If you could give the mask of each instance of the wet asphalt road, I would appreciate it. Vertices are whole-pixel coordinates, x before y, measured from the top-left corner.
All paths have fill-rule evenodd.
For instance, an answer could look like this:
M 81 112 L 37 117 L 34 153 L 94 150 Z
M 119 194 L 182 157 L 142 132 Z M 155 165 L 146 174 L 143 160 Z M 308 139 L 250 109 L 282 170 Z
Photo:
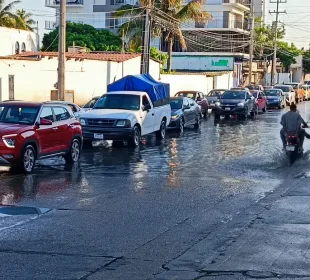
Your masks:
M 307 177 L 310 164 L 308 153 L 290 168 L 281 150 L 279 134 L 282 111 L 275 110 L 260 115 L 254 120 L 227 120 L 215 121 L 212 116 L 203 122 L 201 130 L 187 128 L 182 135 L 169 130 L 166 141 L 157 142 L 153 136 L 144 138 L 140 148 L 132 149 L 126 147 L 114 148 L 108 143 L 96 143 L 92 149 L 85 149 L 78 166 L 65 167 L 61 159 L 46 160 L 39 163 L 33 175 L 26 176 L 12 173 L 8 168 L 0 168 L 0 194 L 1 204 L 28 207 L 38 207 L 41 213 L 36 214 L 23 207 L 17 215 L 0 212 L 0 247 L 1 279 L 135 279 L 164 279 L 170 262 L 177 259 L 199 242 L 241 213 L 246 213 L 253 203 L 272 192 L 284 181 Z M 310 102 L 299 105 L 298 109 L 306 121 L 310 119 Z M 310 140 L 304 144 L 305 151 L 310 150 Z

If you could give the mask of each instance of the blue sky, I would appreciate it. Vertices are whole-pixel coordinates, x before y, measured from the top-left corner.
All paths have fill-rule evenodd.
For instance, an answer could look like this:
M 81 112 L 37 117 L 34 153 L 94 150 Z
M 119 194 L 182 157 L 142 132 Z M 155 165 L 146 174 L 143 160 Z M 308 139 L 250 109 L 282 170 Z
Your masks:
M 309 48 L 310 40 L 310 0 L 287 0 L 286 4 L 280 4 L 280 10 L 286 10 L 288 15 L 281 15 L 279 20 L 286 24 L 287 34 L 286 39 L 290 42 L 294 42 L 298 47 L 302 47 Z M 53 9 L 49 9 L 45 7 L 45 0 L 22 0 L 22 2 L 19 6 L 30 11 L 35 15 L 34 18 L 39 21 L 40 36 L 42 36 L 45 22 L 45 20 L 53 20 L 52 15 Z M 274 10 L 276 6 L 275 4 L 270 4 L 269 1 L 266 1 L 267 7 L 267 23 L 271 24 L 272 20 L 275 20 L 275 15 L 269 15 L 268 12 L 270 10 Z

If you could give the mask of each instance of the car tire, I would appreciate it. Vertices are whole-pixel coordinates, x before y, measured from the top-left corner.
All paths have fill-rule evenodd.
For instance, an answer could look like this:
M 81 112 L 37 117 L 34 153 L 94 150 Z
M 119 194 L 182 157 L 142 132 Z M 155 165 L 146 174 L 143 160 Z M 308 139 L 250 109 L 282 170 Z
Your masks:
M 161 121 L 160 130 L 159 129 L 156 133 L 156 137 L 158 140 L 162 140 L 165 139 L 166 133 L 166 122 L 167 121 L 163 120 Z
M 64 158 L 66 162 L 66 164 L 73 164 L 79 161 L 81 153 L 81 142 L 77 139 L 76 138 L 72 141 L 69 152 L 64 156 Z
M 179 124 L 178 131 L 181 133 L 185 132 L 184 131 L 184 120 L 185 119 L 181 118 Z
M 136 124 L 133 129 L 133 134 L 131 138 L 131 139 L 128 140 L 128 145 L 131 147 L 138 147 L 140 145 L 141 137 L 141 133 L 140 129 Z
M 35 166 L 36 160 L 36 152 L 33 146 L 31 145 L 27 145 L 24 149 L 22 153 L 21 162 L 18 169 L 24 173 L 29 174 L 31 174 L 33 171 Z
M 194 128 L 197 129 L 201 128 L 201 116 L 199 113 L 197 116 L 196 123 L 194 124 Z

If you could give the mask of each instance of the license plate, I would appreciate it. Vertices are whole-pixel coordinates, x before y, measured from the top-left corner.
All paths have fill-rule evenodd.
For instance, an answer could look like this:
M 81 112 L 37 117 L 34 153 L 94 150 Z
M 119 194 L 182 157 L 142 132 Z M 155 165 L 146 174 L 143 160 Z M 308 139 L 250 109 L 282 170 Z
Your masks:
M 295 150 L 295 146 L 286 146 L 286 150 L 289 151 L 294 151 Z
M 102 134 L 94 134 L 94 139 L 101 140 L 105 139 L 104 138 L 104 135 Z
M 228 107 L 227 108 L 226 106 L 225 111 L 230 111 L 232 109 Z

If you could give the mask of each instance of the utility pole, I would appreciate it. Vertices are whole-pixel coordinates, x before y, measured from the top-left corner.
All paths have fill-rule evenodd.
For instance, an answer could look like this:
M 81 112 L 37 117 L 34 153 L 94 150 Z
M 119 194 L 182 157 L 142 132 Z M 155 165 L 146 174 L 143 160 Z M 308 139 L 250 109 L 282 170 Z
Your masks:
M 252 82 L 252 67 L 253 61 L 254 43 L 254 21 L 255 23 L 254 16 L 254 0 L 251 0 L 251 4 L 250 19 L 250 42 L 249 46 L 250 50 L 249 49 L 250 54 L 249 61 L 249 84 L 253 83 Z
M 279 5 L 285 3 L 287 3 L 287 0 L 279 0 L 273 1 L 275 0 L 270 0 L 270 3 L 277 3 L 276 10 L 272 11 L 269 11 L 270 14 L 276 14 L 276 20 L 274 24 L 275 33 L 274 40 L 274 51 L 272 64 L 271 75 L 271 85 L 273 85 L 274 81 L 274 76 L 276 72 L 277 54 L 277 46 L 278 32 L 279 14 L 283 14 L 287 12 L 285 11 L 279 11 Z
M 58 68 L 58 100 L 64 101 L 65 89 L 65 71 L 66 49 L 66 0 L 60 0 L 60 12 L 59 19 L 60 17 L 59 32 L 59 47 Z
M 150 52 L 151 32 L 151 18 L 150 14 L 152 6 L 151 0 L 148 0 L 148 4 L 146 8 L 145 7 L 145 12 L 144 25 L 142 33 L 142 44 L 141 62 L 141 66 L 140 73 L 143 74 L 149 73 L 149 64 Z

